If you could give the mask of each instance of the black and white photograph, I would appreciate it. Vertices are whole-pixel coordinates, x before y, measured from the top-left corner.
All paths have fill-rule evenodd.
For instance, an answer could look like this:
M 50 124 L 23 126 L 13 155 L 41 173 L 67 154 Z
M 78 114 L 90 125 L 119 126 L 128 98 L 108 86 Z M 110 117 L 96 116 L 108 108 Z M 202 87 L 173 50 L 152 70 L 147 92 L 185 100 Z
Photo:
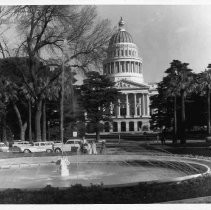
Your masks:
M 108 208 L 115 208 L 114 204 L 130 204 L 129 208 L 135 204 L 153 204 L 157 208 L 166 208 L 165 204 L 211 204 L 211 2 L 203 1 L 131 1 L 104 2 L 96 1 L 60 1 L 0 1 L 0 205 L 4 207 L 11 204 L 32 204 L 36 207 L 41 204 L 69 204 L 68 208 L 86 204 L 85 208 L 92 208 L 96 204 L 103 209 L 107 209 L 107 204 L 113 204 Z M 146 206 L 136 205 L 136 208 L 145 208 Z

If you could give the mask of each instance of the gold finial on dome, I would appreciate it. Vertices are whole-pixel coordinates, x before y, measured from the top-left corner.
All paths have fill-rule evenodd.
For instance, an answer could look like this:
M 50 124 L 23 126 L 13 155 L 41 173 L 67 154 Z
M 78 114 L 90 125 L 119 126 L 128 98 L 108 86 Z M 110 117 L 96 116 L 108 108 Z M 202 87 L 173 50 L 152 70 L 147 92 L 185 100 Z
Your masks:
M 119 30 L 123 31 L 124 30 L 126 29 L 123 29 L 123 27 L 125 23 L 123 20 L 122 16 L 119 22 Z

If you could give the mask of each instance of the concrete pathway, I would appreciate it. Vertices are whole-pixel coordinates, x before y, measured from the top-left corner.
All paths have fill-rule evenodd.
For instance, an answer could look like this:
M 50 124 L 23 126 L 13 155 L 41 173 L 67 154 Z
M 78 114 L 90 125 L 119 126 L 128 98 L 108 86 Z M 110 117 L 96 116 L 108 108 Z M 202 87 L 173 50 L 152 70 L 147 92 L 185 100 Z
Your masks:
M 207 196 L 205 197 L 200 197 L 188 199 L 180 200 L 178 200 L 166 202 L 164 203 L 173 204 L 182 204 L 180 203 L 187 204 L 192 204 L 196 203 L 198 204 L 203 203 L 203 204 L 207 203 L 211 203 L 211 196 Z

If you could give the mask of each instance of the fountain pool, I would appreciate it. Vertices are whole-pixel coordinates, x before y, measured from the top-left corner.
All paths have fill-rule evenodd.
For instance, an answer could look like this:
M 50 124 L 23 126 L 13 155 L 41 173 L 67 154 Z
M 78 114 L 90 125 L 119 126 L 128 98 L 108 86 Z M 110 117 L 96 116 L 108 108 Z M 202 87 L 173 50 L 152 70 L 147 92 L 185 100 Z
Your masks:
M 176 181 L 193 178 L 204 174 L 209 173 L 209 168 L 205 165 L 189 159 L 189 161 L 175 158 L 155 157 L 145 157 L 140 155 L 132 156 L 116 155 L 113 157 L 104 157 L 100 156 L 83 156 L 80 158 L 71 156 L 69 157 L 70 165 L 68 166 L 69 172 L 69 176 L 62 177 L 57 164 L 56 166 L 56 156 L 52 162 L 51 157 L 46 157 L 41 159 L 37 158 L 28 158 L 18 160 L 6 159 L 8 163 L 3 166 L 1 161 L 0 163 L 2 166 L 0 170 L 0 188 L 4 189 L 7 188 L 42 188 L 48 185 L 55 187 L 70 187 L 71 185 L 80 184 L 87 186 L 91 184 L 102 184 L 106 186 L 119 186 L 127 184 L 130 185 L 136 184 L 142 182 L 155 182 Z

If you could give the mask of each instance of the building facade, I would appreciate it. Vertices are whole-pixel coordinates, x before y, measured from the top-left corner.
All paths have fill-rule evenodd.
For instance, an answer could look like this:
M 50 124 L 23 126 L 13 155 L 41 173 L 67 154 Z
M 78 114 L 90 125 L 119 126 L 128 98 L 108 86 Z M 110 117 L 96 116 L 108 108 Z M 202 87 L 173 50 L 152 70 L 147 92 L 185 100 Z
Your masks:
M 150 85 L 144 82 L 143 71 L 143 63 L 142 59 L 139 55 L 138 49 L 136 45 L 133 41 L 132 37 L 124 28 L 124 22 L 122 18 L 119 22 L 119 28 L 117 32 L 111 37 L 107 51 L 107 57 L 103 64 L 103 72 L 110 77 L 111 80 L 115 82 L 116 88 L 118 88 L 121 94 L 118 99 L 118 103 L 111 105 L 112 109 L 111 110 L 113 117 L 113 122 L 111 126 L 108 122 L 105 125 L 104 132 L 139 132 L 148 131 L 150 128 L 150 96 L 156 94 L 156 87 L 154 84 Z

